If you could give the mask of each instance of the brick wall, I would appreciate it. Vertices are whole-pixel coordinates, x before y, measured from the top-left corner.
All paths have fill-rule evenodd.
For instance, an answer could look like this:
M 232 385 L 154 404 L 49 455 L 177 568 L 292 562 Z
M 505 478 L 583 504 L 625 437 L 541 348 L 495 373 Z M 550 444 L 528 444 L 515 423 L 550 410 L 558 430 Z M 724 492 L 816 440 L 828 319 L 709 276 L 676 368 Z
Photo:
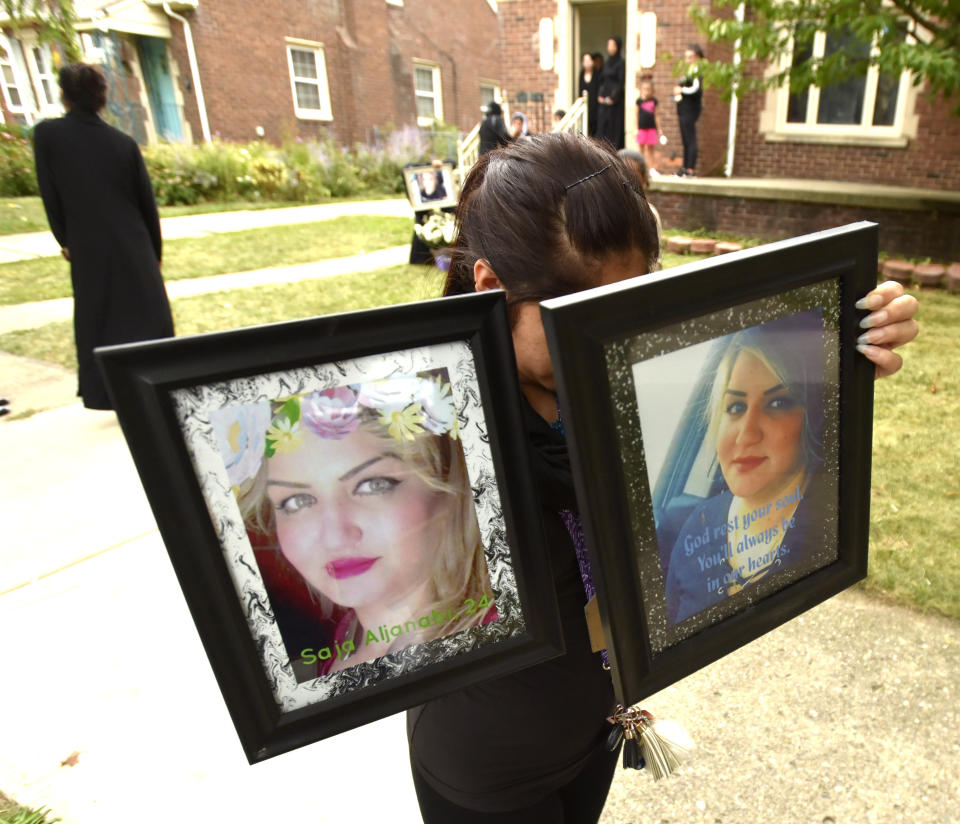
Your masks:
M 630 96 L 642 74 L 652 73 L 655 93 L 659 103 L 658 112 L 668 144 L 660 150 L 664 157 L 682 159 L 682 146 L 672 93 L 673 85 L 681 73 L 674 68 L 682 59 L 685 48 L 691 42 L 700 42 L 708 58 L 728 59 L 729 53 L 716 46 L 706 46 L 687 14 L 688 3 L 684 0 L 625 0 L 629 16 L 653 11 L 657 16 L 657 63 L 652 69 L 646 69 L 627 79 L 626 102 L 627 148 L 636 148 L 633 133 L 636 121 L 634 112 L 636 96 Z M 509 94 L 511 108 L 525 111 L 530 104 L 514 102 L 518 91 L 542 91 L 549 110 L 559 81 L 556 72 L 539 70 L 539 22 L 542 17 L 556 18 L 557 0 L 509 0 L 500 4 L 504 81 Z M 707 90 L 704 96 L 704 109 L 698 124 L 699 159 L 697 172 L 704 174 L 720 172 L 725 158 L 729 108 L 714 90 Z M 640 42 L 624 42 L 624 53 L 639 51 Z M 549 119 L 543 128 L 548 131 L 552 124 Z
M 708 231 L 745 235 L 771 240 L 781 239 L 832 228 L 861 220 L 870 220 L 879 224 L 880 250 L 890 254 L 921 257 L 929 256 L 937 260 L 960 260 L 960 214 L 956 211 L 909 210 L 872 207 L 844 206 L 731 197 L 721 197 L 659 191 L 652 191 L 649 198 L 661 215 L 662 222 L 667 231 L 688 228 L 702 228 Z
M 499 43 L 500 32 L 497 16 L 485 0 L 406 0 L 404 7 L 387 6 L 390 40 L 394 66 L 392 81 L 396 108 L 395 123 L 410 123 L 414 107 L 413 62 L 414 58 L 429 60 L 440 65 L 442 77 L 444 121 L 467 131 L 476 125 L 481 115 L 480 79 L 502 83 L 503 72 Z
M 657 16 L 657 61 L 654 67 L 643 72 L 652 74 L 661 125 L 668 139 L 668 144 L 660 149 L 665 158 L 675 157 L 678 162 L 682 160 L 682 146 L 672 89 L 683 69 L 675 68 L 681 62 L 688 43 L 699 43 L 708 60 L 729 60 L 729 51 L 720 46 L 706 43 L 687 14 L 689 4 L 683 0 L 630 0 L 636 3 L 637 12 L 654 12 Z M 706 89 L 703 100 L 703 111 L 697 125 L 699 152 L 697 171 L 699 175 L 722 174 L 726 153 L 729 112 L 729 105 L 722 101 L 716 90 Z M 636 101 L 628 101 L 629 106 Z
M 917 95 L 914 110 L 918 123 L 916 137 L 909 140 L 906 148 L 885 148 L 865 146 L 768 142 L 760 129 L 760 120 L 765 101 L 764 94 L 752 93 L 740 100 L 735 168 L 736 176 L 757 177 L 788 177 L 876 183 L 948 190 L 960 190 L 960 118 L 950 116 L 945 103 L 933 103 L 922 93 Z
M 527 115 L 531 131 L 549 131 L 552 126 L 552 116 L 554 97 L 559 84 L 556 71 L 541 71 L 539 60 L 539 23 L 542 18 L 555 18 L 557 13 L 557 0 L 512 0 L 499 4 L 503 83 L 511 112 L 518 111 Z M 541 94 L 543 102 L 518 101 L 516 96 L 521 92 L 527 94 Z
M 311 137 L 327 132 L 344 145 L 367 139 L 373 126 L 411 125 L 416 122 L 412 60 L 418 58 L 438 64 L 441 72 L 444 119 L 465 130 L 477 123 L 480 104 L 479 78 L 499 79 L 498 21 L 486 0 L 407 0 L 403 8 L 385 4 L 384 0 L 277 0 L 268 4 L 258 0 L 206 0 L 190 16 L 211 131 L 227 139 L 254 140 L 256 126 L 263 126 L 267 140 L 277 141 L 289 136 Z M 300 120 L 295 117 L 286 52 L 285 37 L 323 42 L 333 121 Z M 175 24 L 171 51 L 181 68 L 181 88 L 194 135 L 200 135 L 196 98 L 190 81 L 182 26 Z

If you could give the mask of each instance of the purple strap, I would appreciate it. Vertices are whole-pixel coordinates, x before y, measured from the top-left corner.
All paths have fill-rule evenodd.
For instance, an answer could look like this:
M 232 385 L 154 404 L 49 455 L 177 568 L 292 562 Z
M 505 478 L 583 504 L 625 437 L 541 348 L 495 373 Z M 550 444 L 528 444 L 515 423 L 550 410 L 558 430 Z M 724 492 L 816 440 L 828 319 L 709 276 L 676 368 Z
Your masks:
M 564 508 L 558 512 L 573 542 L 587 602 L 596 595 L 596 589 L 593 582 L 588 552 L 581 519 L 578 513 Z M 562 420 L 558 419 L 550 424 L 551 428 L 561 435 L 565 434 Z M 600 654 L 604 667 L 609 668 L 609 656 L 606 649 L 601 649 Z

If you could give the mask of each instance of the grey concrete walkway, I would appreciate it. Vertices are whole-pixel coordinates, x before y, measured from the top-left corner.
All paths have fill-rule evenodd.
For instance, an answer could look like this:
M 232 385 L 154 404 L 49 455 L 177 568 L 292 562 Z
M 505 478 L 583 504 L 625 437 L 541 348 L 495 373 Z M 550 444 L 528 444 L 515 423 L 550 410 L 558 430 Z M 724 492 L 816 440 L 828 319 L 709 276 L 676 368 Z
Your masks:
M 0 497 L 9 513 L 0 576 L 0 624 L 4 629 L 4 677 L 0 681 L 0 788 L 25 803 L 50 805 L 66 824 L 163 824 L 170 821 L 252 824 L 275 820 L 363 824 L 420 821 L 408 772 L 402 716 L 396 716 L 252 767 L 246 765 L 112 413 L 94 413 L 74 404 L 0 427 Z M 643 703 L 656 714 L 683 722 L 697 741 L 698 753 L 680 775 L 655 785 L 647 774 L 618 771 L 602 824 L 812 824 L 852 822 L 930 824 L 957 821 L 956 789 L 960 784 L 960 632 L 955 622 L 926 617 L 851 592 L 840 596 Z M 60 765 L 76 751 L 76 766 Z
M 412 216 L 412 211 L 406 198 L 368 201 L 350 201 L 273 209 L 250 210 L 161 218 L 162 233 L 165 240 L 194 237 L 280 225 L 287 225 L 325 220 L 351 215 Z M 35 257 L 59 255 L 59 247 L 51 232 L 43 232 L 0 236 L 0 263 Z

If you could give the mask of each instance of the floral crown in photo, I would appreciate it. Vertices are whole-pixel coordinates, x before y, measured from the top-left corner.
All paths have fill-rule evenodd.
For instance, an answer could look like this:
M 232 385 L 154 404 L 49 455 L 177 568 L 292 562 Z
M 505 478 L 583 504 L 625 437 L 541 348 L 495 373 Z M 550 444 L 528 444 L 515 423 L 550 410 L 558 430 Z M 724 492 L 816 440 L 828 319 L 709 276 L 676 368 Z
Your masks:
M 228 406 L 211 412 L 213 431 L 232 486 L 238 487 L 255 476 L 261 467 L 263 459 L 294 451 L 301 445 L 305 429 L 322 438 L 340 440 L 354 432 L 363 420 L 373 420 L 385 427 L 389 436 L 400 442 L 411 441 L 424 432 L 459 439 L 459 419 L 452 401 L 449 385 L 438 376 L 434 379 L 423 377 L 405 377 L 332 388 L 295 396 L 272 403 L 266 401 Z

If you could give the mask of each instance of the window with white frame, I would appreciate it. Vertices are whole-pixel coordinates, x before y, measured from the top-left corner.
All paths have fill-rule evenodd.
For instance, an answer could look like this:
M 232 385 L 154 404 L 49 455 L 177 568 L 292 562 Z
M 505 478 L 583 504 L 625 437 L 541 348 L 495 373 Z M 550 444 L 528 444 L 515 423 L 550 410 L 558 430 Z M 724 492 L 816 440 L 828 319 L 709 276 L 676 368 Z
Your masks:
M 499 101 L 499 89 L 496 83 L 484 81 L 480 81 L 481 106 L 484 108 L 492 102 Z
M 52 57 L 49 46 L 45 44 L 35 44 L 30 47 L 28 64 L 32 74 L 40 105 L 42 110 L 46 108 L 57 108 L 58 104 L 57 81 L 54 71 Z
M 443 119 L 440 67 L 438 65 L 420 61 L 414 63 L 414 75 L 416 106 L 418 125 L 427 126 Z
M 882 72 L 875 66 L 870 66 L 865 75 L 856 75 L 821 88 L 813 85 L 795 94 L 784 88 L 779 93 L 776 130 L 786 137 L 791 135 L 830 138 L 862 139 L 867 142 L 874 139 L 898 139 L 903 135 L 906 104 L 910 89 L 910 76 L 906 71 L 899 76 Z M 817 31 L 808 46 L 793 54 L 792 66 L 811 58 L 822 59 L 837 53 L 843 53 L 853 59 L 869 57 L 872 45 L 861 40 L 847 28 L 831 32 Z
M 295 114 L 299 119 L 333 120 L 323 47 L 320 43 L 287 38 L 287 52 Z
M 25 76 L 22 51 L 19 42 L 9 39 L 0 32 L 0 75 L 2 75 L 2 92 L 6 108 L 13 114 L 27 115 L 28 123 L 31 119 L 30 115 L 34 107 L 33 93 Z

